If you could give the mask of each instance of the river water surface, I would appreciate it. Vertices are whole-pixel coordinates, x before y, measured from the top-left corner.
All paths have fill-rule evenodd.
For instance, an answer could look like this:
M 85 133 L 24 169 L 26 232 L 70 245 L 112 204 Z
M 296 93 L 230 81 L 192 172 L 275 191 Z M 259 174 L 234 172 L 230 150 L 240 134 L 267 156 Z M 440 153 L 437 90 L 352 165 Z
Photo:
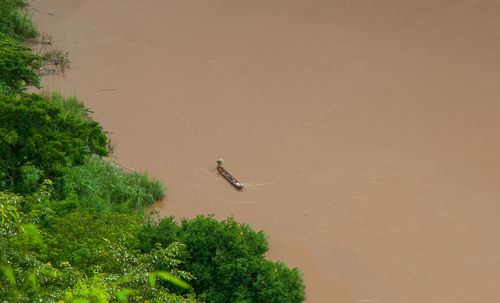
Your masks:
M 156 205 L 163 216 L 191 217 L 212 212 L 220 219 L 231 215 L 270 235 L 270 257 L 301 268 L 307 288 L 307 302 L 393 302 L 397 303 L 500 302 L 500 136 L 500 2 L 484 0 L 306 0 L 34 0 L 34 17 L 41 31 L 52 35 L 57 46 L 69 52 L 73 67 L 66 74 L 43 78 L 44 87 L 79 96 L 94 112 L 94 116 L 111 134 L 118 162 L 125 167 L 145 170 L 161 179 L 168 187 L 166 199 Z M 225 158 L 225 167 L 246 186 L 241 193 L 230 186 L 215 170 L 217 158 Z

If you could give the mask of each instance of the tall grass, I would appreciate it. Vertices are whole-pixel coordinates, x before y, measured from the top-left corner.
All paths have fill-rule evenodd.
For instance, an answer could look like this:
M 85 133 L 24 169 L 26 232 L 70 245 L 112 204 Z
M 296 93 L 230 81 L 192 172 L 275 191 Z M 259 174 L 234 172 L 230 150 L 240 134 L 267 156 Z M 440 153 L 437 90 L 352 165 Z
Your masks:
M 95 157 L 91 157 L 82 165 L 68 169 L 68 173 L 63 177 L 62 188 L 62 195 L 66 196 L 73 193 L 78 196 L 82 207 L 100 210 L 114 210 L 128 212 L 131 210 L 139 210 L 164 197 L 164 186 L 158 179 L 149 177 L 146 173 L 135 172 L 129 173 L 125 173 L 111 163 L 102 159 Z
M 113 210 L 126 211 L 139 209 L 143 208 L 164 197 L 164 186 L 158 179 L 149 177 L 147 173 L 143 173 L 135 171 L 129 172 L 124 172 L 113 164 L 96 156 L 86 159 L 83 165 L 67 168 L 67 171 L 60 181 L 57 187 L 60 198 L 64 198 L 71 194 L 75 194 L 79 197 L 80 205 L 86 208 L 92 208 L 100 210 Z M 61 93 L 56 91 L 50 92 L 42 92 L 42 95 L 51 102 L 61 108 L 63 115 L 70 115 L 76 118 L 84 120 L 91 120 L 88 109 L 75 96 L 65 97 Z
M 160 200 L 164 198 L 164 191 L 165 189 L 161 181 L 155 177 L 150 177 L 147 172 L 141 172 L 133 171 L 129 173 L 125 173 L 125 178 L 129 184 L 134 184 L 141 187 L 151 194 L 154 200 Z
M 35 24 L 23 9 L 28 5 L 25 1 L 7 1 L 3 0 L 5 1 L 0 1 L 0 32 L 4 33 L 14 38 L 20 39 L 27 38 L 32 38 L 37 36 L 38 32 Z
M 63 95 L 58 91 L 48 92 L 50 91 L 45 91 L 40 94 L 48 100 L 62 109 L 63 113 L 69 115 L 85 120 L 90 120 L 89 111 L 82 102 L 78 100 L 76 96 L 71 96 L 67 97 Z

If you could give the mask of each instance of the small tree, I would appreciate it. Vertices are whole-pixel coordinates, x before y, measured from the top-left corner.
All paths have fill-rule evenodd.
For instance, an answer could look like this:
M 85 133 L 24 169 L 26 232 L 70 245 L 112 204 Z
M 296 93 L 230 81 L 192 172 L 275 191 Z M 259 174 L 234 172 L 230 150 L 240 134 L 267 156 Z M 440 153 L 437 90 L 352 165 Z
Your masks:
M 0 96 L 0 189 L 9 189 L 19 193 L 25 193 L 33 190 L 25 187 L 28 179 L 29 183 L 33 183 L 33 179 L 44 177 L 56 180 L 64 171 L 66 167 L 82 163 L 85 158 L 92 154 L 103 156 L 108 154 L 107 145 L 108 140 L 101 127 L 97 122 L 79 119 L 68 115 L 61 115 L 60 108 L 54 105 L 39 95 L 32 94 L 22 96 L 18 98 L 10 96 Z
M 22 93 L 28 86 L 40 87 L 39 77 L 36 73 L 40 66 L 42 58 L 30 52 L 30 49 L 21 45 L 12 39 L 5 37 L 0 32 L 0 95 L 15 94 Z

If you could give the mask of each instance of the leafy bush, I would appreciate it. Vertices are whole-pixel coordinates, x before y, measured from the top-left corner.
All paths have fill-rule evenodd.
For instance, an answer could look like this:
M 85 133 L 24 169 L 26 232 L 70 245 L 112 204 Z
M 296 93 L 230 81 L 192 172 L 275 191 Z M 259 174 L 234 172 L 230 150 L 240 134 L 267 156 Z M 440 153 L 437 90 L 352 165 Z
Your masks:
M 29 192 L 30 188 L 26 188 L 27 178 L 31 184 L 34 174 L 53 179 L 61 176 L 67 167 L 80 164 L 90 155 L 107 155 L 108 151 L 106 148 L 108 140 L 98 123 L 91 121 L 85 121 L 69 116 L 62 116 L 60 108 L 38 95 L 24 95 L 19 98 L 8 96 L 0 97 L 0 189 L 9 189 L 19 193 Z M 29 176 L 25 176 L 28 171 Z
M 41 191 L 27 198 L 0 192 L 0 253 L 0 297 L 3 302 L 75 302 L 87 301 L 118 302 L 196 302 L 192 294 L 177 295 L 169 291 L 169 287 L 187 289 L 191 287 L 185 282 L 193 278 L 191 274 L 178 268 L 182 261 L 178 260 L 185 250 L 185 245 L 175 242 L 165 248 L 157 246 L 147 254 L 141 254 L 130 248 L 137 245 L 136 233 L 142 223 L 140 217 L 124 214 L 80 210 L 53 217 L 48 226 L 37 228 L 33 223 L 38 222 L 48 214 L 57 214 L 49 209 L 58 202 L 52 201 L 46 190 Z M 21 207 L 21 205 L 37 203 L 37 207 Z M 156 270 L 159 266 L 166 270 Z
M 29 48 L 22 46 L 16 41 L 3 35 L 0 32 L 0 96 L 4 95 L 21 93 L 29 86 L 34 86 L 39 88 L 40 85 L 39 78 L 36 72 L 40 66 L 42 58 L 31 53 Z
M 185 264 L 182 268 L 194 275 L 196 279 L 192 281 L 193 288 L 198 295 L 210 302 L 272 302 L 287 303 L 302 302 L 305 298 L 301 275 L 297 269 L 290 269 L 282 262 L 275 263 L 264 258 L 264 253 L 269 249 L 264 232 L 255 232 L 248 225 L 239 223 L 230 217 L 220 223 L 212 217 L 199 216 L 191 220 L 183 219 L 179 227 L 171 217 L 162 220 L 158 223 L 150 222 L 144 226 L 139 235 L 140 241 L 140 248 L 144 251 L 148 251 L 156 243 L 160 243 L 163 247 L 173 240 L 179 241 L 186 244 Z
M 49 227 L 45 229 L 46 235 L 46 243 L 51 248 L 47 250 L 47 260 L 56 265 L 64 261 L 68 262 L 80 270 L 89 274 L 97 270 L 97 272 L 120 273 L 125 265 L 138 264 L 135 256 L 129 252 L 127 247 L 134 245 L 136 240 L 135 235 L 139 229 L 139 218 L 135 216 L 104 211 L 100 212 L 85 210 L 78 210 L 55 219 Z

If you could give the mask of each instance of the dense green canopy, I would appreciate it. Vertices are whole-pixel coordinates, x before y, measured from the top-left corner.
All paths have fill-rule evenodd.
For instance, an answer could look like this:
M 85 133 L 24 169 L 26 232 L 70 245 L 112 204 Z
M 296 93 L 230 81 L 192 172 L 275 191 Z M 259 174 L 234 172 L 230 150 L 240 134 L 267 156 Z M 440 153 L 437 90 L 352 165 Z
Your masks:
M 20 93 L 24 91 L 26 87 L 32 86 L 39 87 L 40 83 L 36 72 L 40 66 L 42 58 L 29 52 L 30 49 L 19 44 L 19 42 L 7 37 L 0 33 L 0 96 L 3 95 Z
M 193 219 L 183 219 L 179 226 L 172 217 L 162 219 L 159 223 L 151 222 L 143 227 L 139 237 L 141 250 L 148 252 L 154 247 L 154 243 L 160 243 L 165 246 L 172 242 L 179 241 L 186 244 L 186 253 L 185 262 L 182 268 L 191 273 L 197 278 L 191 282 L 195 290 L 203 294 L 207 302 L 262 302 L 285 303 L 299 303 L 305 299 L 301 276 L 297 269 L 289 269 L 283 262 L 273 262 L 265 259 L 264 255 L 268 248 L 265 234 L 261 232 L 256 232 L 247 225 L 239 223 L 231 218 L 219 222 L 211 216 L 199 216 Z
M 61 109 L 39 95 L 32 94 L 19 97 L 5 96 L 0 97 L 0 155 L 2 155 L 0 162 L 0 189 L 9 189 L 19 192 L 26 192 L 32 184 L 26 184 L 37 180 L 33 180 L 33 175 L 48 178 L 56 178 L 62 175 L 66 167 L 83 163 L 84 159 L 91 154 L 101 155 L 107 155 L 107 138 L 99 124 L 95 122 L 75 118 L 69 115 L 61 115 Z

